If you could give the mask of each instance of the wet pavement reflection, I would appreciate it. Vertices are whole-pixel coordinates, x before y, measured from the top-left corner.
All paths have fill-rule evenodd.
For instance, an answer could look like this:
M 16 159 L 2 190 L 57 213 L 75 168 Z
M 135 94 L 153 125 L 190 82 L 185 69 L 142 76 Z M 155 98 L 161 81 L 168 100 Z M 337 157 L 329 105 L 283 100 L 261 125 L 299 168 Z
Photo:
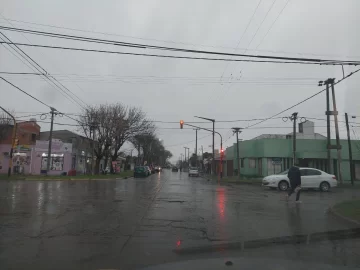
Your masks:
M 28 181 L 0 182 L 0 269 L 26 269 L 29 264 L 35 269 L 98 269 L 142 266 L 202 256 L 214 256 L 210 253 L 206 254 L 180 255 L 175 251 L 214 245 L 218 245 L 220 253 L 227 253 L 224 243 L 241 243 L 270 238 L 348 229 L 357 227 L 326 213 L 328 207 L 337 202 L 352 197 L 358 197 L 358 193 L 349 190 L 324 193 L 305 191 L 302 195 L 303 204 L 297 205 L 293 202 L 285 203 L 283 193 L 249 185 L 223 185 L 200 178 L 189 177 L 184 173 L 165 171 L 146 178 L 120 180 L 78 181 Z M 342 257 L 347 258 L 351 252 L 360 253 L 347 246 Z M 280 254 L 281 246 L 276 246 L 271 252 Z M 336 246 L 331 252 L 339 256 L 339 250 Z M 353 240 L 356 246 L 359 247 L 357 240 Z

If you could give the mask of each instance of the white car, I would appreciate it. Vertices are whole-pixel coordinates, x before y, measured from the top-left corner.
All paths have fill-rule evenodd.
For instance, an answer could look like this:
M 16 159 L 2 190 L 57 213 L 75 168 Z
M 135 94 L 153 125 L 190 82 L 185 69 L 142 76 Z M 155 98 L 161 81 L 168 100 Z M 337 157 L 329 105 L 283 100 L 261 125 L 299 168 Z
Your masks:
M 189 170 L 189 175 L 188 173 L 189 177 L 191 176 L 195 176 L 197 177 L 199 176 L 199 172 L 198 168 L 194 167 L 190 167 Z
M 301 188 L 310 188 L 319 189 L 322 191 L 329 191 L 333 187 L 337 187 L 337 181 L 335 175 L 332 175 L 317 169 L 313 168 L 300 167 L 301 179 Z M 290 182 L 287 176 L 288 170 L 285 171 L 278 174 L 264 177 L 262 181 L 262 186 L 267 187 L 273 188 L 277 188 L 282 191 L 287 190 L 290 186 Z

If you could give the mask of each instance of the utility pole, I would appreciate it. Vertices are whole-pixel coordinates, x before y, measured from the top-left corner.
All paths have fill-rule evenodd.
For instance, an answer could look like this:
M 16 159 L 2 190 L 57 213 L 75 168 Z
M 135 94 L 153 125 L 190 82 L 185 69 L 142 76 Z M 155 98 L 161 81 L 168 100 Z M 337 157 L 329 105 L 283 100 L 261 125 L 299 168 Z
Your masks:
M 323 81 L 319 81 L 318 87 L 319 86 L 321 86 L 325 84 L 326 88 L 326 102 L 327 130 L 327 149 L 328 169 L 328 173 L 332 172 L 331 167 L 332 169 L 331 162 L 331 149 L 336 149 L 337 151 L 337 167 L 339 182 L 342 183 L 341 164 L 341 148 L 339 135 L 338 122 L 338 112 L 336 108 L 336 102 L 334 86 L 335 79 L 333 78 L 328 78 L 327 80 Z M 334 117 L 335 123 L 336 141 L 336 145 L 331 145 L 330 122 L 330 116 L 333 115 Z M 333 105 L 333 111 L 330 110 L 330 92 L 329 85 L 331 85 Z
M 51 156 L 52 144 L 52 139 L 53 127 L 54 117 L 55 113 L 57 116 L 57 110 L 52 107 L 50 107 L 51 111 L 50 110 L 51 118 L 51 122 L 49 138 L 48 150 L 47 159 L 47 167 L 46 174 L 48 174 L 50 170 L 50 161 L 52 160 Z
M 198 138 L 197 133 L 199 129 L 196 128 L 195 130 L 196 132 L 196 143 L 195 147 L 196 161 L 196 167 L 198 164 L 198 159 L 197 150 L 198 152 L 197 147 L 197 140 Z
M 296 112 L 294 112 L 291 117 L 290 119 L 293 121 L 293 166 L 295 166 L 296 162 L 296 122 L 298 113 Z
M 13 124 L 13 128 L 12 132 L 11 147 L 9 156 L 10 156 L 8 171 L 8 177 L 12 176 L 11 175 L 12 166 L 13 158 L 13 148 L 15 147 L 15 143 L 17 130 L 17 125 L 15 117 L 11 114 L 7 110 L 0 106 L 0 110 L 1 109 L 12 118 L 14 126 Z
M 243 132 L 240 130 L 243 128 L 234 127 L 236 128 L 231 128 L 233 129 L 233 133 L 236 133 L 236 139 L 237 155 L 237 159 L 238 175 L 239 180 L 240 178 L 240 162 L 239 151 L 239 147 L 238 143 L 239 141 L 238 137 L 239 133 Z
M 319 81 L 318 87 L 319 86 L 323 86 L 325 83 L 326 89 L 326 110 L 327 130 L 327 172 L 330 173 L 332 172 L 331 167 L 332 169 L 331 162 L 331 151 L 332 147 L 331 142 L 330 121 L 330 116 L 332 115 L 332 111 L 330 111 L 330 99 L 329 86 L 330 82 L 329 79 L 324 81 Z
M 348 144 L 349 154 L 350 170 L 351 184 L 354 185 L 354 181 L 353 166 L 352 152 L 350 136 L 349 128 L 348 115 L 349 114 L 345 113 L 346 126 L 347 130 L 347 134 Z
M 335 94 L 334 83 L 335 79 L 331 79 L 331 86 L 332 92 L 333 108 L 333 112 L 335 123 L 336 140 L 337 146 L 337 154 L 338 160 L 337 164 L 339 180 L 341 184 L 343 183 L 341 171 L 341 164 L 342 160 L 341 153 L 341 149 L 339 133 L 338 120 L 338 113 L 336 105 L 336 99 Z
M 212 141 L 212 156 L 213 154 L 212 160 L 211 173 L 213 174 L 215 171 L 215 152 L 214 148 L 215 142 L 215 119 L 205 118 L 204 117 L 194 116 L 194 117 L 206 120 L 212 122 L 213 126 L 212 133 L 213 136 Z

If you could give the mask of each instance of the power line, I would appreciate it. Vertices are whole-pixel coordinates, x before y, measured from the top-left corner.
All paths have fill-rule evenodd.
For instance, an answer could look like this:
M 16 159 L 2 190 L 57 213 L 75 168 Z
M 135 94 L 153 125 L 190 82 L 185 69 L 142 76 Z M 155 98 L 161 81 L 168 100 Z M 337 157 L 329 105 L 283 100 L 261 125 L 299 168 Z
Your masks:
M 186 42 L 182 42 L 170 40 L 165 40 L 150 38 L 146 38 L 134 36 L 125 35 L 113 33 L 81 29 L 77 28 L 72 28 L 66 27 L 47 24 L 44 24 L 26 21 L 6 18 L 3 16 L 4 20 L 18 23 L 19 24 L 26 24 L 39 26 L 52 28 L 59 29 L 74 31 L 86 33 L 99 34 L 103 35 L 112 36 L 122 37 L 141 40 L 161 42 L 164 43 L 179 44 L 191 46 L 196 46 L 214 48 L 229 49 L 233 50 L 236 47 L 224 46 L 216 46 L 212 45 L 198 44 Z M 294 52 L 286 51 L 266 50 L 248 49 L 248 51 L 254 51 L 272 53 L 290 54 L 305 55 L 320 56 L 343 57 L 360 57 L 360 56 L 346 56 L 330 54 L 318 54 L 308 53 Z M 245 50 L 245 48 L 237 48 L 241 50 Z
M 48 105 L 35 97 L 23 90 L 10 82 L 2 77 L 0 77 L 1 79 L 12 86 L 28 96 L 42 104 L 49 108 L 50 108 L 52 107 Z
M 273 7 L 276 1 L 277 0 L 273 0 L 272 4 L 271 5 L 265 15 L 263 19 L 255 32 L 247 47 L 249 47 L 257 34 L 262 25 L 266 19 L 269 13 Z M 246 48 L 245 53 L 247 50 Z
M 50 32 L 38 31 L 20 28 L 8 27 L 4 26 L 0 26 L 0 29 L 6 30 L 43 36 L 73 40 L 94 43 L 104 44 L 118 46 L 128 47 L 140 49 L 149 49 L 164 50 L 176 52 L 196 53 L 227 56 L 233 56 L 254 58 L 267 59 L 281 60 L 292 61 L 311 62 L 327 64 L 332 64 L 341 62 L 346 63 L 358 64 L 360 61 L 351 61 L 322 59 L 312 58 L 286 57 L 265 55 L 240 54 L 219 52 L 213 51 L 197 50 L 187 49 L 172 47 L 158 46 L 147 44 L 130 43 L 113 40 L 100 39 L 81 36 L 69 35 L 62 34 Z M 27 45 L 19 43 L 19 45 L 25 46 Z
M 169 147 L 173 147 L 181 145 L 185 145 L 195 141 L 197 140 L 192 140 L 190 141 L 184 142 L 172 145 L 163 146 L 167 148 Z M 211 136 L 211 134 L 198 138 L 198 141 L 204 138 Z
M 9 20 L 0 13 L 0 17 L 1 15 L 10 25 L 15 26 L 9 21 L 11 20 Z M 22 34 L 22 35 L 27 41 L 31 43 L 31 41 L 25 36 L 27 35 Z M 84 91 L 78 84 L 74 83 L 80 90 Z M 62 85 L 66 89 L 70 92 L 71 92 L 69 89 Z M 52 78 L 56 80 L 54 77 Z
M 237 50 L 239 46 L 241 41 L 242 41 L 244 35 L 247 31 L 247 30 L 251 23 L 257 10 L 258 10 L 260 3 L 261 5 L 262 0 L 259 0 L 259 1 L 254 11 L 243 32 L 242 33 L 242 34 L 235 48 L 234 47 L 234 52 L 236 52 L 236 50 Z M 226 66 L 227 67 L 225 67 L 221 76 L 220 81 L 221 81 L 229 64 L 228 62 Z
M 307 98 L 289 107 L 274 115 L 267 118 L 249 126 L 246 128 L 252 127 L 259 124 L 271 119 L 293 108 L 303 103 L 320 94 L 325 91 L 326 91 L 326 88 L 323 89 Z M 344 80 L 348 78 L 354 74 L 360 71 L 360 69 L 358 69 L 350 73 L 346 76 L 334 83 L 334 85 L 336 85 L 340 83 Z
M 9 39 L 4 33 L 0 32 L 0 34 L 8 40 L 7 44 L 33 67 L 38 71 L 46 78 L 48 83 L 54 87 L 54 86 L 59 89 L 62 93 L 66 94 L 70 99 L 63 95 L 65 97 L 69 100 L 71 101 L 75 101 L 80 107 L 85 108 L 67 93 L 58 85 L 59 84 L 64 88 L 66 89 L 81 101 L 83 101 L 63 85 L 57 81 L 58 84 L 51 80 L 50 77 L 54 78 L 51 76 L 49 76 L 48 72 L 43 68 L 32 58 L 25 52 Z M 0 36 L 1 40 L 4 40 L 1 38 Z M 44 78 L 43 79 L 46 81 Z
M 275 19 L 266 33 L 255 49 L 255 50 L 260 46 L 267 36 L 276 22 L 279 18 L 290 1 L 291 0 L 287 0 L 287 1 L 284 6 L 279 13 Z
M 356 65 L 360 64 L 360 62 L 353 62 L 349 61 L 343 62 L 336 61 L 330 62 L 315 62 L 289 61 L 253 60 L 241 59 L 219 58 L 194 57 L 186 56 L 165 55 L 157 54 L 152 54 L 136 53 L 115 51 L 103 50 L 91 49 L 77 48 L 73 47 L 55 46 L 43 45 L 37 44 L 17 43 L 11 43 L 15 45 L 41 48 L 56 49 L 75 51 L 90 52 L 104 53 L 113 54 L 127 55 L 138 56 L 143 56 L 163 58 L 184 59 L 197 60 L 220 61 L 244 62 L 255 63 L 262 63 L 285 64 L 295 64 L 318 65 Z M 0 42 L 0 44 L 12 44 L 8 42 L 7 42 Z

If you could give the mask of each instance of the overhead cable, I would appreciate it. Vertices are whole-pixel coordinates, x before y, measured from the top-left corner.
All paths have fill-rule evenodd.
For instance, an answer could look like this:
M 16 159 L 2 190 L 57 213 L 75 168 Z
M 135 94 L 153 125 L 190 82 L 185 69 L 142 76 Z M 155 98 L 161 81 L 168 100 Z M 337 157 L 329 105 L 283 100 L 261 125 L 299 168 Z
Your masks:
M 167 50 L 166 51 L 207 54 L 215 55 L 244 57 L 266 59 L 308 62 L 321 63 L 325 64 L 326 63 L 334 64 L 339 62 L 352 64 L 359 64 L 359 61 L 348 61 L 328 59 L 310 58 L 288 57 L 265 55 L 241 54 L 221 52 L 200 50 L 186 49 L 182 48 L 159 46 L 147 44 L 132 43 L 113 40 L 86 37 L 82 36 L 68 35 L 51 32 L 39 31 L 27 29 L 10 27 L 4 26 L 0 26 L 0 29 L 37 35 L 72 40 L 87 42 L 110 45 L 127 47 L 131 48 L 146 49 Z M 24 43 L 22 46 L 26 46 Z

